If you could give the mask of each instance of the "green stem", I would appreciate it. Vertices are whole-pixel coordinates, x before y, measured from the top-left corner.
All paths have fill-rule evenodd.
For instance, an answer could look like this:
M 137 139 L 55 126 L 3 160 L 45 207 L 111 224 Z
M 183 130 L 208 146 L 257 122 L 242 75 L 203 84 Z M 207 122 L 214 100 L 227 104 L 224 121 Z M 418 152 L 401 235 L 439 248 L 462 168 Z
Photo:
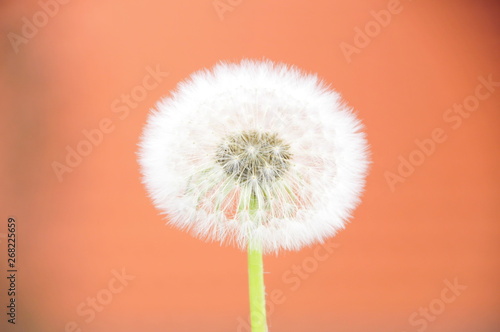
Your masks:
M 267 332 L 266 307 L 265 293 L 264 278 L 263 265 L 262 248 L 261 243 L 250 238 L 248 244 L 248 269 L 249 291 L 250 312 L 251 328 L 251 332 Z M 249 213 L 253 219 L 259 208 L 258 200 L 255 194 L 252 191 L 249 204 Z
M 249 244 L 248 249 L 248 267 L 249 289 L 250 308 L 251 328 L 251 332 L 267 332 L 266 311 L 265 293 L 263 269 L 263 262 L 261 249 Z

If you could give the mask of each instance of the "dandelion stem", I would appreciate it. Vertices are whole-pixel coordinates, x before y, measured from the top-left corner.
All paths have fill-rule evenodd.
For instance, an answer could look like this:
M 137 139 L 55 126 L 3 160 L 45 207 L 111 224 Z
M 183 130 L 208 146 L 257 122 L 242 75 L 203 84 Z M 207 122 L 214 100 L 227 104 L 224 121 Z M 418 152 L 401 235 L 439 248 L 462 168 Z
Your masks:
M 250 240 L 248 246 L 248 268 L 249 290 L 250 311 L 251 329 L 252 332 L 267 332 L 266 307 L 265 292 L 263 268 L 262 248 L 260 243 Z M 258 201 L 254 193 L 252 193 L 250 201 L 250 215 L 254 216 L 258 209 Z
M 249 244 L 248 251 L 248 266 L 249 288 L 250 309 L 251 327 L 251 332 L 267 332 L 266 311 L 265 292 L 263 270 L 263 265 L 262 252 L 260 248 L 256 248 Z

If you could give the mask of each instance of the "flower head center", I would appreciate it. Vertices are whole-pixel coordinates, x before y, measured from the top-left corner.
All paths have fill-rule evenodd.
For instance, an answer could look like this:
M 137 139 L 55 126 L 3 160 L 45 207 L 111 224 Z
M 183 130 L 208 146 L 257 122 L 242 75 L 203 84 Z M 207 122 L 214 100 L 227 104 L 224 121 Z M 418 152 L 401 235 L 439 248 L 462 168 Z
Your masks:
M 238 182 L 243 183 L 258 181 L 259 183 L 270 182 L 277 180 L 289 169 L 291 156 L 290 147 L 274 133 L 251 131 L 244 131 L 243 133 L 228 135 L 218 147 L 216 154 L 216 160 L 222 167 L 227 174 L 235 178 Z

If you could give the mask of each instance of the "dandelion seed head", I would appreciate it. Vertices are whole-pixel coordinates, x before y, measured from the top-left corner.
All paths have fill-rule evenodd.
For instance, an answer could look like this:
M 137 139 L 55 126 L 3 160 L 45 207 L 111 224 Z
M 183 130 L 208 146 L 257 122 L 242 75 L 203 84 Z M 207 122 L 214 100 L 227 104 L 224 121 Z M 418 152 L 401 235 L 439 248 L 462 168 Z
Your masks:
M 360 122 L 336 92 L 327 86 L 315 75 L 307 74 L 293 67 L 268 61 L 245 60 L 235 64 L 220 64 L 209 70 L 201 70 L 179 84 L 170 96 L 160 101 L 150 115 L 140 143 L 139 160 L 144 183 L 155 206 L 166 215 L 169 223 L 202 239 L 231 244 L 244 250 L 251 241 L 260 243 L 265 253 L 300 249 L 305 246 L 324 241 L 343 228 L 360 200 L 368 165 L 368 147 Z

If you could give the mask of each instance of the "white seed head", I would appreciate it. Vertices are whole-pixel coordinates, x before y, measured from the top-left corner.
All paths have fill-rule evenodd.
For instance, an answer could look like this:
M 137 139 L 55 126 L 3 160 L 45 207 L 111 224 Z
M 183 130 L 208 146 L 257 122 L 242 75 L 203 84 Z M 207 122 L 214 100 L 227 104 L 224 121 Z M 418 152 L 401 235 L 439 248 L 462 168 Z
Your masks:
M 171 96 L 160 101 L 149 117 L 140 143 L 139 160 L 145 185 L 157 208 L 167 215 L 170 223 L 203 239 L 231 243 L 243 249 L 252 241 L 260 244 L 266 253 L 282 250 L 297 250 L 307 245 L 323 241 L 342 228 L 359 201 L 368 165 L 367 143 L 361 130 L 362 126 L 351 111 L 341 100 L 339 94 L 327 88 L 316 76 L 305 74 L 295 68 L 273 63 L 244 60 L 238 64 L 219 64 L 212 69 L 199 71 L 180 84 Z

